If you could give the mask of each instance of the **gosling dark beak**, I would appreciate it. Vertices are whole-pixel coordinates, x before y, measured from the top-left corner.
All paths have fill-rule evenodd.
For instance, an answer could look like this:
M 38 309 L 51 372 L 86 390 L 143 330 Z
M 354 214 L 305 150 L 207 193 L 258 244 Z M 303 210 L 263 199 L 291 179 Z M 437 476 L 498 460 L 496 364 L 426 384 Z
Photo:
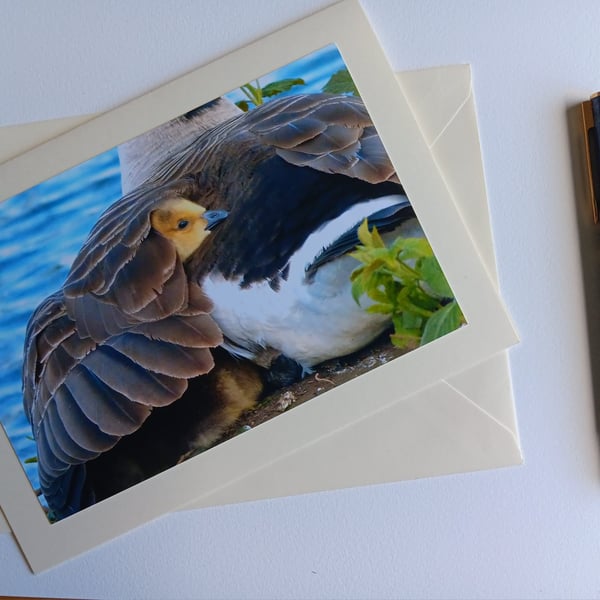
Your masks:
M 216 227 L 220 223 L 227 218 L 229 213 L 224 210 L 215 210 L 213 211 L 206 211 L 202 216 L 207 222 L 205 229 L 210 231 Z

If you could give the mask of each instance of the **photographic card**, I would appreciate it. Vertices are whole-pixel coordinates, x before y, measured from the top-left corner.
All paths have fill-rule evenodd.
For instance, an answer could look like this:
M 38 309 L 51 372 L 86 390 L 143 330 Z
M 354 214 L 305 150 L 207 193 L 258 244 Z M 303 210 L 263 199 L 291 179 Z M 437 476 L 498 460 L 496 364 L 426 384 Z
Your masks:
M 348 3 L 330 8 L 94 120 L 1 166 L 4 219 L 18 228 L 8 228 L 3 260 L 18 282 L 6 325 L 22 343 L 31 313 L 50 296 L 51 321 L 58 312 L 77 330 L 77 339 L 93 341 L 62 370 L 49 370 L 51 354 L 34 343 L 33 361 L 25 364 L 25 378 L 34 390 L 24 412 L 17 390 L 23 357 L 13 348 L 5 378 L 14 401 L 1 418 L 8 437 L 2 440 L 2 474 L 9 483 L 0 503 L 33 569 L 40 570 L 213 491 L 280 456 L 290 454 L 453 373 L 457 373 L 514 343 L 512 327 L 408 106 L 357 4 Z M 45 495 L 61 498 L 76 478 L 76 496 L 86 484 L 86 472 L 168 407 L 181 405 L 179 397 L 139 416 L 134 431 L 122 434 L 105 407 L 106 386 L 128 400 L 127 376 L 115 390 L 121 372 L 97 363 L 106 346 L 115 349 L 115 338 L 132 332 L 129 322 L 103 320 L 107 334 L 98 334 L 91 322 L 100 312 L 77 307 L 78 286 L 103 272 L 105 288 L 118 281 L 110 253 L 97 251 L 100 244 L 135 234 L 129 225 L 147 209 L 139 249 L 149 240 L 169 238 L 151 218 L 175 192 L 199 206 L 220 223 L 206 223 L 208 246 L 194 247 L 191 256 L 177 246 L 175 261 L 198 284 L 214 306 L 208 311 L 224 337 L 207 341 L 203 350 L 213 350 L 215 364 L 194 375 L 203 381 L 219 368 L 222 352 L 272 373 L 280 355 L 302 369 L 299 386 L 312 379 L 315 398 L 301 405 L 297 392 L 278 387 L 285 412 L 181 462 L 127 489 L 53 519 L 35 492 L 37 469 L 43 468 Z M 344 278 L 347 310 L 381 317 L 393 330 L 374 328 L 353 344 L 332 342 L 339 327 L 323 328 L 347 313 L 340 300 L 309 303 L 309 318 L 295 322 L 298 295 L 286 300 L 296 270 L 290 259 L 300 253 L 304 290 L 325 275 L 338 277 L 337 261 L 357 261 Z M 207 113 L 224 94 L 240 114 L 214 124 L 196 138 L 168 151 L 159 164 L 136 160 L 136 138 L 174 119 L 190 121 Z M 399 297 L 398 278 L 369 280 L 376 261 L 390 261 L 384 242 L 395 243 L 398 226 L 412 243 L 393 249 L 405 262 L 392 268 L 419 273 L 416 286 L 400 281 L 406 303 L 398 316 L 389 307 L 388 287 Z M 330 198 L 330 185 L 321 181 L 330 176 L 353 180 L 352 191 L 362 182 L 382 187 L 369 211 L 347 211 Z M 89 399 L 73 381 L 83 366 L 101 383 L 103 417 L 90 417 Z M 88 422 L 116 440 L 114 446 L 85 447 L 88 457 L 72 449 L 72 442 L 93 442 L 91 435 L 79 439 L 76 434 Z M 359 350 L 371 367 L 338 386 L 339 361 Z M 305 233 L 287 247 L 276 234 L 292 224 L 292 231 L 307 224 L 309 234 L 332 233 L 329 246 Z M 402 352 L 376 368 L 368 347 L 381 333 L 385 346 Z M 268 171 L 247 138 L 258 133 L 282 170 Z M 452 312 L 454 327 L 436 326 L 439 336 L 426 337 L 427 320 Z M 344 138 L 350 121 L 363 152 L 374 151 L 375 164 L 355 159 L 357 139 Z M 285 191 L 296 208 L 276 218 Z M 310 186 L 312 202 L 295 205 L 298 190 Z M 122 300 L 144 284 L 136 281 L 115 295 Z M 214 155 L 242 146 L 243 152 L 214 162 Z M 85 416 L 67 419 L 64 407 L 77 407 Z M 34 440 L 28 440 L 26 411 L 34 421 Z M 348 201 L 354 209 L 369 204 L 363 196 Z M 317 127 L 308 139 L 296 137 L 297 130 Z M 70 402 L 58 399 L 61 386 L 70 389 Z M 352 22 L 347 34 L 334 25 L 341 20 Z M 365 162 L 375 174 L 351 171 Z M 248 199 L 258 178 L 259 201 Z M 250 153 L 255 159 L 249 170 L 242 163 Z M 219 250 L 205 253 L 221 239 Z M 339 152 L 330 161 L 332 143 Z M 323 312 L 326 318 L 314 321 L 314 314 Z M 324 91 L 344 99 L 319 96 Z M 323 123 L 333 126 L 321 136 Z M 291 174 L 301 170 L 300 184 Z

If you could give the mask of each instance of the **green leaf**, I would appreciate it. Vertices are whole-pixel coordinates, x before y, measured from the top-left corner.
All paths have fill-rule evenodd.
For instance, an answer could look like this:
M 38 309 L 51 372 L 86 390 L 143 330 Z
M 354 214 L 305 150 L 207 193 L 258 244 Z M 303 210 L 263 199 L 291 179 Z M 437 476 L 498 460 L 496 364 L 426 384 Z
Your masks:
M 255 86 L 250 83 L 247 83 L 240 87 L 240 91 L 244 94 L 249 101 L 257 106 L 261 105 L 263 103 L 262 92 L 258 79 Z
M 323 88 L 323 92 L 334 94 L 344 94 L 349 93 L 355 96 L 359 96 L 358 90 L 348 70 L 344 68 L 334 74 Z
M 362 277 L 362 273 L 364 269 L 364 266 L 360 266 L 353 270 L 350 276 L 350 281 L 354 281 L 359 278 Z
M 421 345 L 424 345 L 449 333 L 457 329 L 464 322 L 464 318 L 456 301 L 452 301 L 432 315 L 428 320 L 423 330 L 423 334 L 421 340 Z
M 376 247 L 380 248 L 384 248 L 386 247 L 384 242 L 379 233 L 376 227 L 374 226 L 371 231 L 372 235 L 373 245 Z
M 354 251 L 347 254 L 356 260 L 366 265 L 369 261 L 369 256 L 367 251 L 361 246 L 360 246 Z
M 417 331 L 421 331 L 423 324 L 423 318 L 415 313 L 408 311 L 406 311 L 401 314 L 400 320 L 400 324 L 398 328 L 409 330 Z
M 403 287 L 402 283 L 396 280 L 392 277 L 384 273 L 381 283 L 384 287 L 386 295 L 391 299 L 395 299 L 397 295 Z
M 366 312 L 372 314 L 391 314 L 394 308 L 393 305 L 385 303 L 387 304 L 374 304 L 366 308 Z
M 375 226 L 370 232 L 366 219 L 358 229 L 360 243 L 351 254 L 361 265 L 351 273 L 353 299 L 359 306 L 361 297 L 366 294 L 371 301 L 364 309 L 370 313 L 390 315 L 395 331 L 390 337 L 395 346 L 405 349 L 416 346 L 419 341 L 423 344 L 456 329 L 466 321 L 454 299 L 450 304 L 442 305 L 442 299 L 451 298 L 452 292 L 427 240 L 420 238 L 398 238 L 387 248 Z
M 431 317 L 434 312 L 439 309 L 440 305 L 438 300 L 427 295 L 419 288 L 415 286 L 407 286 L 398 293 L 396 299 L 396 306 L 399 310 L 408 311 L 426 318 Z
M 369 297 L 376 302 L 387 304 L 391 305 L 390 301 L 390 297 L 383 291 L 378 287 L 372 286 L 367 291 Z
M 305 85 L 305 81 L 300 78 L 293 78 L 276 81 L 271 83 L 262 88 L 262 93 L 263 97 L 270 97 L 289 91 L 293 87 L 297 85 Z
M 363 282 L 361 277 L 357 277 L 352 283 L 351 290 L 352 296 L 356 304 L 360 306 L 360 298 L 364 293 L 364 289 Z
M 416 307 L 425 311 L 427 311 L 428 315 L 440 309 L 441 305 L 440 301 L 436 298 L 430 295 L 425 291 L 416 285 L 408 287 L 406 294 L 411 303 Z
M 402 349 L 406 349 L 410 346 L 413 346 L 419 342 L 420 334 L 420 330 L 415 331 L 405 330 L 400 330 L 390 335 L 390 340 L 394 346 Z
M 365 218 L 357 230 L 357 234 L 360 242 L 367 248 L 372 247 L 372 236 L 370 231 L 369 231 L 367 219 Z
M 393 274 L 405 285 L 409 284 L 411 282 L 415 282 L 419 280 L 419 273 L 410 267 L 405 263 L 394 258 L 386 257 L 386 268 Z
M 420 266 L 423 280 L 431 291 L 438 296 L 442 298 L 453 298 L 453 293 L 444 275 L 437 259 L 434 255 L 423 259 Z
M 24 461 L 25 464 L 34 464 L 38 462 L 38 458 L 36 457 L 28 457 L 30 458 L 26 458 Z
M 369 250 L 369 252 L 372 257 L 380 260 L 382 264 L 391 264 L 397 261 L 390 255 L 389 249 L 383 247 L 376 247 L 374 244 Z
M 372 255 L 372 262 L 369 264 L 365 264 L 364 271 L 364 276 L 370 276 L 373 274 L 384 265 L 384 261 L 379 258 L 374 258 Z
M 411 259 L 418 259 L 433 255 L 431 247 L 426 239 L 422 238 L 404 238 L 402 243 L 400 252 L 398 254 L 398 259 L 403 261 Z
M 235 103 L 242 111 L 247 112 L 248 112 L 249 108 L 249 104 L 248 101 L 244 100 L 242 100 Z

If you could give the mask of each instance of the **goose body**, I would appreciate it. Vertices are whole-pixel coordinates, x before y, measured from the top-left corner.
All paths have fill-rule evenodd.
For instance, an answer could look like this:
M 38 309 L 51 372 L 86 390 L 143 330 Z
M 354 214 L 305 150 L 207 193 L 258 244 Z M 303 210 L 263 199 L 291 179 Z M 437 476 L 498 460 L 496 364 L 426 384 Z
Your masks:
M 213 316 L 226 337 L 224 346 L 234 353 L 261 363 L 263 354 L 280 353 L 308 369 L 325 360 L 350 353 L 373 341 L 391 323 L 387 317 L 367 313 L 353 301 L 350 291 L 350 274 L 359 264 L 347 255 L 359 241 L 349 233 L 383 209 L 398 205 L 397 219 L 387 224 L 386 237 L 391 240 L 401 234 L 419 237 L 423 234 L 362 101 L 354 97 L 313 94 L 285 97 L 242 114 L 222 99 L 166 125 L 170 149 L 168 155 L 158 152 L 161 128 L 129 143 L 122 153 L 123 163 L 139 163 L 150 154 L 153 164 L 128 185 L 151 181 L 158 182 L 193 173 L 204 192 L 207 207 L 227 209 L 231 217 L 192 258 L 190 270 L 215 305 Z M 179 128 L 182 141 L 178 150 L 171 145 Z M 320 263 L 318 257 L 329 248 L 338 248 Z M 339 246 L 338 239 L 353 237 L 355 243 Z M 224 121 L 215 125 L 215 115 L 220 115 Z
M 320 264 L 319 258 L 349 232 L 355 231 L 362 222 L 386 208 L 397 207 L 412 214 L 408 203 L 402 195 L 391 195 L 357 204 L 308 235 L 301 247 L 290 256 L 276 285 L 269 280 L 256 281 L 242 288 L 240 278 L 226 279 L 220 272 L 211 272 L 202 282 L 203 289 L 216 306 L 212 314 L 227 339 L 223 345 L 233 353 L 259 362 L 264 349 L 274 349 L 300 364 L 307 371 L 324 361 L 356 351 L 369 343 L 389 326 L 389 316 L 366 313 L 366 301 L 359 306 L 352 297 L 350 275 L 359 263 L 347 254 L 359 242 L 357 238 Z M 382 236 L 387 242 L 401 234 L 407 237 L 423 235 L 414 218 L 409 218 Z
M 27 330 L 23 374 L 24 404 L 38 447 L 41 487 L 50 507 L 59 519 L 172 465 L 181 452 L 213 443 L 221 432 L 257 400 L 269 379 L 250 362 L 238 363 L 236 355 L 267 367 L 278 356 L 299 364 L 306 372 L 324 360 L 348 354 L 369 344 L 390 324 L 387 317 L 367 313 L 351 298 L 350 273 L 359 264 L 348 255 L 358 243 L 357 229 L 365 219 L 388 239 L 423 234 L 362 101 L 352 97 L 312 94 L 278 99 L 244 114 L 221 98 L 120 147 L 124 197 L 104 213 L 76 258 L 63 288 L 43 302 L 32 317 Z

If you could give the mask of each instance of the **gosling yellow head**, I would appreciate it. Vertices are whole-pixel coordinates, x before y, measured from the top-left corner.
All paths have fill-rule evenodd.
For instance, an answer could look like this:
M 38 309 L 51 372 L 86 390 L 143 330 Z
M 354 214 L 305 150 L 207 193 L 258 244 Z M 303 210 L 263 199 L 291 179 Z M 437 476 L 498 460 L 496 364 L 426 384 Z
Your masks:
M 227 211 L 208 211 L 200 205 L 181 197 L 168 199 L 151 213 L 151 225 L 159 233 L 173 242 L 180 260 L 184 262 L 197 250 L 210 233 L 211 229 L 227 217 Z

